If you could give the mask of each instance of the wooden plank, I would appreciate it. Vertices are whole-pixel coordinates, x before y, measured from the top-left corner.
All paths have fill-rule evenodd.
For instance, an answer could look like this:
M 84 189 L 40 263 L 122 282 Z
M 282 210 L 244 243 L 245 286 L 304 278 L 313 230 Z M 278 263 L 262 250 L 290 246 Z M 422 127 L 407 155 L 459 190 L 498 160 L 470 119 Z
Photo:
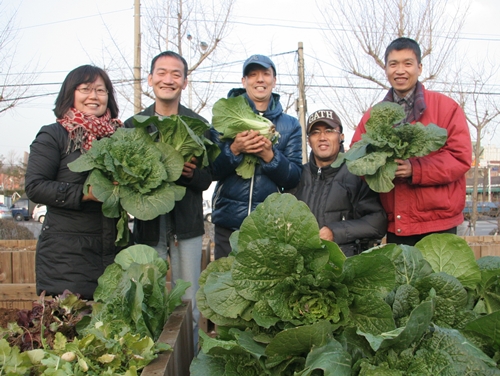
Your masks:
M 12 252 L 8 251 L 4 252 L 0 252 L 0 284 L 8 283 L 12 283 Z
M 481 257 L 488 256 L 500 256 L 500 244 L 485 244 L 481 245 Z
M 35 251 L 12 251 L 12 283 L 36 283 L 35 274 Z
M 17 309 L 21 310 L 25 309 L 30 310 L 33 308 L 33 301 L 19 301 L 15 300 L 17 301 L 0 301 L 0 308 Z
M 0 246 L 10 248 L 17 248 L 18 241 L 16 240 L 0 240 Z
M 211 258 L 212 249 L 211 245 L 211 241 L 208 239 L 203 242 L 202 249 L 201 267 L 201 271 L 205 270 L 208 264 L 212 261 Z
M 463 236 L 464 240 L 469 244 L 478 243 L 480 242 L 480 236 Z
M 190 376 L 189 367 L 194 356 L 193 341 L 192 310 L 191 305 L 191 301 L 185 301 L 182 305 L 176 308 L 167 321 L 158 340 L 160 342 L 169 344 L 173 349 L 173 351 L 165 352 L 159 354 L 158 358 L 145 367 L 141 372 L 141 376 Z
M 469 245 L 472 250 L 474 253 L 475 258 L 477 259 L 481 257 L 481 245 L 477 244 L 479 245 Z
M 35 301 L 39 298 L 36 293 L 36 283 L 31 283 L 29 284 L 0 284 L 0 301 L 18 300 L 25 301 Z
M 37 242 L 36 238 L 34 241 L 33 239 L 29 240 L 9 240 L 1 239 L 0 242 L 0 247 L 13 248 L 22 248 L 36 245 Z

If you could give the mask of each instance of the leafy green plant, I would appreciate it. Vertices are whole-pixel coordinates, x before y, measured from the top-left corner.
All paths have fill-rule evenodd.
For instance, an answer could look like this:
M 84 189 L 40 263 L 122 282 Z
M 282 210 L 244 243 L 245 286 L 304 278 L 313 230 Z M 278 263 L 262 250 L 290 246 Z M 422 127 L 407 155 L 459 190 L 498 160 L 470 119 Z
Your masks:
M 496 298 L 488 295 L 496 292 L 500 283 L 499 259 L 476 262 L 471 249 L 463 239 L 451 234 L 437 234 L 426 237 L 414 247 L 392 244 L 383 245 L 346 259 L 338 245 L 320 239 L 317 222 L 305 204 L 286 194 L 272 194 L 245 219 L 240 229 L 231 236 L 232 251 L 229 256 L 210 263 L 201 276 L 197 300 L 201 313 L 219 326 L 217 338 L 212 338 L 200 332 L 201 352 L 191 365 L 191 374 L 208 376 L 224 374 L 259 375 L 498 375 L 499 350 L 498 311 L 479 313 L 480 308 L 496 309 Z
M 176 201 L 181 200 L 185 193 L 185 187 L 177 186 L 175 182 L 181 175 L 184 162 L 182 155 L 171 146 L 163 143 L 154 142 L 148 133 L 143 129 L 130 129 L 120 128 L 110 137 L 94 141 L 91 149 L 76 160 L 67 165 L 74 172 L 91 171 L 84 185 L 84 193 L 88 193 L 88 187 L 92 185 L 92 194 L 103 203 L 102 209 L 104 215 L 111 218 L 120 218 L 117 225 L 118 232 L 116 241 L 117 245 L 128 245 L 128 219 L 127 212 L 142 220 L 150 220 L 173 209 Z
M 244 131 L 257 131 L 262 135 L 269 139 L 274 143 L 278 142 L 279 134 L 271 121 L 262 116 L 255 114 L 252 110 L 244 96 L 238 96 L 236 97 L 219 99 L 214 105 L 212 111 L 213 115 L 212 120 L 213 127 L 221 134 L 220 140 L 233 140 L 237 134 Z M 258 159 L 255 155 L 245 154 L 241 163 L 236 169 L 236 173 L 245 179 L 249 179 L 254 175 L 256 162 L 258 164 Z
M 175 287 L 169 294 L 166 289 L 166 276 L 168 268 L 168 262 L 159 257 L 155 249 L 144 245 L 134 245 L 120 252 L 115 258 L 115 263 L 107 267 L 104 273 L 98 280 L 98 286 L 94 294 L 95 302 L 93 306 L 92 319 L 89 328 L 100 322 L 107 322 L 113 325 L 118 330 L 128 327 L 131 332 L 157 340 L 167 319 L 173 310 L 182 303 L 181 298 L 191 283 L 180 280 L 176 281 Z
M 190 162 L 192 157 L 197 157 L 199 167 L 207 167 L 216 157 L 220 153 L 220 149 L 209 139 L 203 134 L 210 129 L 210 126 L 201 120 L 185 116 L 173 115 L 166 117 L 135 115 L 132 120 L 135 128 L 145 128 L 150 125 L 156 126 L 157 131 L 152 134 L 152 139 L 173 146 L 175 150 L 179 151 L 183 157 L 185 162 Z
M 179 280 L 169 294 L 166 287 L 167 262 L 159 257 L 153 248 L 142 245 L 136 245 L 123 250 L 116 256 L 115 263 L 109 266 L 99 281 L 98 289 L 93 303 L 80 300 L 77 296 L 68 292 L 52 301 L 45 301 L 43 305 L 37 305 L 32 312 L 22 312 L 19 321 L 0 331 L 0 375 L 116 375 L 131 376 L 136 375 L 162 351 L 171 350 L 168 345 L 155 342 L 171 312 L 181 303 L 181 297 L 190 283 Z
M 395 159 L 407 159 L 413 157 L 421 157 L 439 149 L 445 144 L 447 137 L 447 130 L 431 123 L 426 126 L 418 122 L 414 124 L 402 123 L 405 113 L 401 106 L 392 102 L 382 102 L 373 106 L 370 113 L 370 117 L 365 125 L 366 131 L 356 143 L 345 153 L 340 153 L 336 160 L 331 166 L 338 167 L 345 161 L 350 172 L 359 176 L 364 176 L 367 183 L 371 189 L 377 192 L 388 192 L 394 188 L 393 182 L 397 165 Z

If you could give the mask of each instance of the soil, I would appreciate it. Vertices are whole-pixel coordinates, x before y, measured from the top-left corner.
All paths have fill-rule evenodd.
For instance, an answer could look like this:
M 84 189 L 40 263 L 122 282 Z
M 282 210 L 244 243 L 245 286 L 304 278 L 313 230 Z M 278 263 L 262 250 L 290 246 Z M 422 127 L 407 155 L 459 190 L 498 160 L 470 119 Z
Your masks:
M 0 327 L 5 328 L 6 328 L 8 323 L 17 322 L 17 317 L 18 319 L 17 312 L 19 311 L 18 309 L 10 308 L 0 308 Z

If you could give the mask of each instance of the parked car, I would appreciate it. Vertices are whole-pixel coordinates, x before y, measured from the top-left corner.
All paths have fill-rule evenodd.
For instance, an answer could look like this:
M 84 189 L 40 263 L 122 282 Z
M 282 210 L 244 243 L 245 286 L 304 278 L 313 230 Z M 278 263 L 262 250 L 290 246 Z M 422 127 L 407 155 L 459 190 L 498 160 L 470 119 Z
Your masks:
M 24 221 L 22 220 L 28 221 L 31 217 L 29 210 L 29 200 L 27 199 L 20 199 L 14 203 L 10 208 L 13 218 L 17 221 Z
M 38 222 L 43 223 L 46 215 L 47 210 L 46 205 L 42 204 L 37 204 L 34 209 L 32 215 L 33 220 L 37 221 Z
M 12 213 L 10 209 L 6 206 L 2 204 L 0 204 L 0 219 L 13 219 Z
M 500 212 L 499 206 L 494 202 L 477 202 L 477 212 L 479 216 L 499 217 Z M 466 220 L 470 219 L 473 210 L 472 201 L 466 201 L 465 207 L 463 211 L 464 217 Z
M 212 208 L 209 200 L 203 200 L 203 216 L 205 221 L 210 222 L 211 222 L 212 210 Z

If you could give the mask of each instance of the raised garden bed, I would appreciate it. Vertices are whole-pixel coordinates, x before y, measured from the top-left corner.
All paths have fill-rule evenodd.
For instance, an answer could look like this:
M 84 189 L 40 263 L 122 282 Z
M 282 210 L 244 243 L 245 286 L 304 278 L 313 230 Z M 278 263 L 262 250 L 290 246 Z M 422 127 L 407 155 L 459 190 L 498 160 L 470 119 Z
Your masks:
M 184 303 L 175 309 L 164 326 L 163 330 L 157 342 L 166 343 L 172 347 L 173 351 L 163 352 L 152 362 L 142 370 L 141 376 L 189 376 L 189 367 L 194 356 L 192 316 L 191 301 L 184 301 Z M 8 308 L 0 308 L 0 327 L 7 327 L 8 323 L 17 321 L 17 315 L 18 309 Z

